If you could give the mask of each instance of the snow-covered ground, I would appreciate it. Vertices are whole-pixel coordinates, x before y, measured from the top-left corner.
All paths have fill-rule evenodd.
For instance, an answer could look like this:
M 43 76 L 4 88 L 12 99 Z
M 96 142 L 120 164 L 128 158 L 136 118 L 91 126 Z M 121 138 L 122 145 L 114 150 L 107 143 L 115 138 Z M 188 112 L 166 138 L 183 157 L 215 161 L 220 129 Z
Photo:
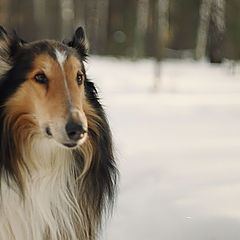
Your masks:
M 240 73 L 232 74 L 227 64 L 215 66 L 203 62 L 198 63 L 187 60 L 182 61 L 170 60 L 164 61 L 161 66 L 161 80 L 158 92 L 152 92 L 154 63 L 150 60 L 145 60 L 134 62 L 109 58 L 91 57 L 87 66 L 89 75 L 99 87 L 101 96 L 107 111 L 113 132 L 121 177 L 120 189 L 116 207 L 113 215 L 103 233 L 102 240 L 240 240 Z

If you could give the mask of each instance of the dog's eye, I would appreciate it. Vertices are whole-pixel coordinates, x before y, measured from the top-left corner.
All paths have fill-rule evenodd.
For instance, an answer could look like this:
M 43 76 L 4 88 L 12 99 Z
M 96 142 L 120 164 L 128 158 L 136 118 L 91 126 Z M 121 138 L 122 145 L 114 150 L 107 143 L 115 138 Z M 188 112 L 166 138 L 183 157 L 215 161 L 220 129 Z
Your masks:
M 78 85 L 81 85 L 83 80 L 83 74 L 79 73 L 77 75 L 77 81 Z
M 35 81 L 41 84 L 47 84 L 48 82 L 48 80 L 45 74 L 36 74 L 34 77 Z

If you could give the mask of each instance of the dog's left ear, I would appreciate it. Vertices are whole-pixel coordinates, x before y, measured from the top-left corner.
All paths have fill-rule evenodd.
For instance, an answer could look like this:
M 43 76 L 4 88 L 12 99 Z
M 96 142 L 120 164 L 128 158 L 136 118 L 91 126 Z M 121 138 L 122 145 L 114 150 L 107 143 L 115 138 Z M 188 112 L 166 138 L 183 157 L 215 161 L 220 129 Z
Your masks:
M 13 33 L 9 35 L 5 29 L 1 26 L 0 27 L 0 76 L 7 72 L 11 67 L 13 65 L 14 61 L 19 49 L 25 44 L 25 41 L 24 41 L 17 36 L 16 32 L 13 32 Z
M 71 41 L 67 43 L 64 44 L 66 44 L 70 47 L 75 48 L 80 56 L 81 56 L 84 61 L 87 56 L 88 47 L 87 46 L 87 42 L 85 38 L 85 34 L 83 29 L 82 27 L 78 27 Z

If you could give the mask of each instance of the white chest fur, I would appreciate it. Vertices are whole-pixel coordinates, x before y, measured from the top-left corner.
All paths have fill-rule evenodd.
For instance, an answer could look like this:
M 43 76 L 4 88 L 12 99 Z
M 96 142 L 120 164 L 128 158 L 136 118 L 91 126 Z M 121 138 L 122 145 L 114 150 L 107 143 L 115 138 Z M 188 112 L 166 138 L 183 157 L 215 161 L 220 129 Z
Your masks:
M 73 222 L 77 220 L 81 223 L 81 216 L 76 197 L 77 192 L 76 191 L 73 175 L 74 169 L 74 162 L 70 151 L 59 149 L 56 151 L 49 150 L 49 146 L 43 151 L 36 151 L 35 154 L 37 166 L 36 170 L 32 172 L 32 176 L 26 175 L 25 190 L 26 196 L 24 202 L 21 198 L 18 193 L 8 186 L 2 177 L 1 182 L 2 187 L 1 189 L 0 210 L 0 240 L 45 240 L 44 237 L 48 231 L 48 238 L 52 240 L 66 239 L 73 240 L 77 240 Z

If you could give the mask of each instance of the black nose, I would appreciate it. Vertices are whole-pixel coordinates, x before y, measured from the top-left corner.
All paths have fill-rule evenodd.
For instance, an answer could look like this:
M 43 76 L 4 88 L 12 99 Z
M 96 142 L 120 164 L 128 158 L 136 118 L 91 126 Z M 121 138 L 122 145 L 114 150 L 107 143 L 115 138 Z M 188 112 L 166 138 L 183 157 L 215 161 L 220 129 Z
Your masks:
M 68 136 L 70 140 L 77 141 L 83 137 L 84 133 L 86 133 L 86 131 L 85 131 L 80 123 L 77 123 L 71 120 L 67 123 L 66 127 L 66 131 Z

